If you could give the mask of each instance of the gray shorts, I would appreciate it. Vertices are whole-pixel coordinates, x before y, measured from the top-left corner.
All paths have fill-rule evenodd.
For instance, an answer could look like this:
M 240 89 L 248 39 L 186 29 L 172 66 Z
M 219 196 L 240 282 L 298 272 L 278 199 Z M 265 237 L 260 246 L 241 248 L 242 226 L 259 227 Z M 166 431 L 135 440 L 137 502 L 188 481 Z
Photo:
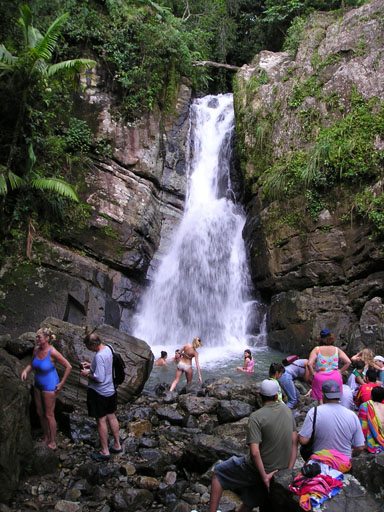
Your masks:
M 245 461 L 245 457 L 238 457 L 234 456 L 226 461 L 219 464 L 214 468 L 214 472 L 223 489 L 232 491 L 239 495 L 245 506 L 252 508 L 263 505 L 267 499 L 267 489 L 259 474 L 256 469 L 252 469 Z

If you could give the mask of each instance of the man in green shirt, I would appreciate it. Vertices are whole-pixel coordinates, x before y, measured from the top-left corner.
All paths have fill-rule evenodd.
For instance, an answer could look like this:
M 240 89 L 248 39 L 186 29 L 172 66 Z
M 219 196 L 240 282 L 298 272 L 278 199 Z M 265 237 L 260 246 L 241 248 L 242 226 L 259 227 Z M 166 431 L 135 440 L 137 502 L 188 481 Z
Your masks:
M 275 472 L 281 469 L 293 468 L 297 454 L 297 431 L 292 412 L 284 403 L 277 401 L 278 387 L 274 380 L 266 379 L 261 384 L 260 392 L 263 403 L 263 407 L 250 415 L 248 423 L 247 443 L 249 447 L 249 451 L 245 457 L 233 457 L 215 467 L 212 480 L 209 512 L 216 512 L 223 489 L 231 490 L 240 496 L 243 503 L 238 512 L 251 512 L 254 507 L 260 507 L 260 512 L 267 504 L 267 498 L 270 482 Z

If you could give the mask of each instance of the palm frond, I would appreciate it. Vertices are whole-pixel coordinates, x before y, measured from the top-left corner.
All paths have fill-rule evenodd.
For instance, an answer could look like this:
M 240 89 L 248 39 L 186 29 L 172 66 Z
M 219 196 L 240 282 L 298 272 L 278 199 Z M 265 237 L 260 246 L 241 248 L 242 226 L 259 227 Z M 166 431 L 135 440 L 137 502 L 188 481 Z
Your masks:
M 18 58 L 10 53 L 2 43 L 0 46 L 0 64 L 12 68 L 13 64 L 14 65 Z
M 37 46 L 38 42 L 42 40 L 44 38 L 43 37 L 40 31 L 36 28 L 31 26 L 28 30 L 28 45 L 30 48 L 34 48 Z
M 33 19 L 32 13 L 29 7 L 25 4 L 20 6 L 19 9 L 21 17 L 19 21 L 23 28 L 24 32 L 25 45 L 30 47 L 29 40 L 30 34 L 30 30 L 29 30 L 32 24 L 32 17 Z
M 87 69 L 93 68 L 96 64 L 95 60 L 87 59 L 73 59 L 71 60 L 63 61 L 52 65 L 48 68 L 47 72 L 48 76 L 52 76 L 59 72 L 64 71 L 68 73 L 72 71 L 74 73 L 78 73 L 82 72 Z
M 0 196 L 8 194 L 9 188 L 13 190 L 21 187 L 25 184 L 25 180 L 11 171 L 7 170 L 6 166 L 0 166 Z
M 59 178 L 38 178 L 31 181 L 32 186 L 37 189 L 42 190 L 48 190 L 68 198 L 74 201 L 79 202 L 77 194 L 72 185 L 65 181 Z
M 7 176 L 10 186 L 12 190 L 19 188 L 20 188 L 26 184 L 25 180 L 11 171 L 9 171 Z
M 67 20 L 69 16 L 69 13 L 66 13 L 56 19 L 51 25 L 41 40 L 36 44 L 36 48 L 42 58 L 46 60 L 50 60 L 58 39 L 60 35 L 61 29 L 64 24 Z
M 6 195 L 8 191 L 7 182 L 5 176 L 2 174 L 0 174 L 0 196 L 5 195 Z

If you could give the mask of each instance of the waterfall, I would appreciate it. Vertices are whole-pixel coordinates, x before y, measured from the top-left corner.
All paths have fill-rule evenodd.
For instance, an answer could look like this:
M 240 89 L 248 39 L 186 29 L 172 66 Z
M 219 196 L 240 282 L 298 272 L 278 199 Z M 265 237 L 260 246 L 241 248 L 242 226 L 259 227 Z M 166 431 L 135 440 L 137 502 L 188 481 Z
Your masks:
M 145 294 L 135 321 L 134 335 L 147 341 L 153 347 L 169 349 L 171 356 L 174 349 L 197 336 L 201 338 L 205 347 L 225 347 L 227 351 L 240 351 L 255 342 L 247 332 L 250 316 L 255 310 L 255 301 L 250 298 L 250 278 L 242 232 L 245 220 L 242 208 L 233 201 L 230 178 L 231 141 L 234 130 L 233 99 L 231 93 L 217 96 L 208 96 L 195 100 L 191 108 L 191 123 L 189 135 L 188 184 L 185 212 L 180 224 L 173 237 L 168 254 L 164 257 L 154 276 L 153 282 Z

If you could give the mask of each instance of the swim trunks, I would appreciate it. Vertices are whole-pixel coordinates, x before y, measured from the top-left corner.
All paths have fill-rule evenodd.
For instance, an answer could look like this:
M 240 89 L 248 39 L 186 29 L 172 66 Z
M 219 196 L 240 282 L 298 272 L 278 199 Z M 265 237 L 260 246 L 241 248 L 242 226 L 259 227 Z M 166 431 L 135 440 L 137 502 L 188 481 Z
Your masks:
M 59 382 L 59 378 L 55 367 L 50 360 L 50 354 L 53 349 L 52 347 L 44 359 L 39 359 L 35 356 L 32 361 L 32 367 L 35 373 L 35 386 L 42 391 L 55 391 L 56 387 Z

